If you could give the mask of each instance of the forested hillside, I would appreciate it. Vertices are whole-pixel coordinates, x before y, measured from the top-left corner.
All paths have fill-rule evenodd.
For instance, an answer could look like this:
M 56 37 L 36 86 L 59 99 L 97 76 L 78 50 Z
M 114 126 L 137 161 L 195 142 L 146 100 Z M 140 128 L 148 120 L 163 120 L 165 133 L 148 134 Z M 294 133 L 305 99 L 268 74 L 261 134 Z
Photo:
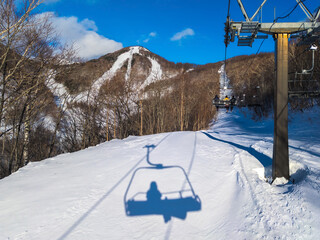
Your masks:
M 7 176 L 31 161 L 38 161 L 61 153 L 77 151 L 116 138 L 124 138 L 130 135 L 144 135 L 164 132 L 206 129 L 216 114 L 216 109 L 212 104 L 212 99 L 220 90 L 222 62 L 199 65 L 184 63 L 173 63 L 140 46 L 128 47 L 87 62 L 83 62 L 75 58 L 73 53 L 56 40 L 52 27 L 45 17 L 41 18 L 30 14 L 42 1 L 33 1 L 18 14 L 13 1 L 8 1 L 6 8 L 1 9 L 0 80 L 1 85 L 0 90 L 0 178 Z M 227 60 L 226 71 L 234 95 L 245 102 L 244 106 L 253 109 L 252 113 L 259 118 L 272 113 L 273 99 L 274 57 L 273 53 L 262 53 L 257 55 L 239 56 Z M 290 77 L 294 76 L 296 72 L 311 68 L 311 54 L 308 46 L 297 46 L 296 42 L 290 42 Z M 317 100 L 303 99 L 292 99 L 290 105 L 295 109 L 301 109 L 317 104 Z M 315 52 L 315 64 L 312 77 L 319 86 L 319 53 Z
M 274 70 L 274 53 L 262 53 L 257 55 L 244 56 L 240 56 L 232 58 L 227 61 L 227 74 L 230 79 L 230 83 L 232 87 L 233 94 L 238 97 L 238 100 L 244 100 L 246 106 L 250 105 L 259 118 L 264 115 L 268 115 L 272 109 L 273 101 L 273 92 Z
M 52 107 L 48 98 L 49 91 L 45 84 L 46 79 L 50 77 L 54 67 L 71 60 L 72 52 L 56 41 L 56 36 L 47 17 L 43 16 L 42 17 L 32 14 L 34 11 L 42 2 L 41 0 L 27 1 L 20 1 L 17 6 L 15 1 L 1 1 L 0 8 L 1 20 L 0 29 L 0 136 L 0 178 L 8 175 L 26 164 L 30 161 L 39 160 L 38 153 L 42 153 L 44 148 L 49 149 L 50 143 L 50 136 L 46 136 L 46 141 L 41 142 L 41 136 L 38 135 L 40 125 L 44 117 L 50 112 Z M 41 135 L 47 135 L 44 130 Z
M 115 138 L 122 138 L 132 135 L 141 135 L 180 130 L 196 130 L 206 128 L 213 117 L 215 112 L 211 102 L 213 96 L 219 92 L 219 75 L 218 71 L 222 63 L 209 64 L 202 66 L 191 64 L 173 63 L 168 61 L 144 48 L 136 46 L 137 47 L 129 47 L 88 62 L 61 66 L 61 70 L 49 82 L 48 86 L 51 90 L 53 98 L 60 102 L 55 107 L 61 114 L 53 116 L 56 122 L 68 122 L 63 138 L 65 141 L 63 145 L 69 151 L 73 151 L 93 145 L 103 141 Z
M 244 100 L 251 110 L 252 108 L 253 118 L 257 119 L 272 114 L 273 107 L 273 99 L 275 75 L 275 66 L 274 59 L 275 57 L 273 53 L 259 53 L 261 54 L 246 56 L 238 56 L 227 60 L 227 64 L 226 71 L 229 78 L 233 93 L 240 100 Z M 320 55 L 318 50 L 314 50 L 314 61 L 312 61 L 312 51 L 310 48 L 311 45 L 300 45 L 297 40 L 291 40 L 289 44 L 289 82 L 288 86 L 289 96 L 289 107 L 291 111 L 300 110 L 312 107 L 320 103 L 319 99 L 320 79 Z M 319 44 L 315 43 L 313 45 L 319 48 Z

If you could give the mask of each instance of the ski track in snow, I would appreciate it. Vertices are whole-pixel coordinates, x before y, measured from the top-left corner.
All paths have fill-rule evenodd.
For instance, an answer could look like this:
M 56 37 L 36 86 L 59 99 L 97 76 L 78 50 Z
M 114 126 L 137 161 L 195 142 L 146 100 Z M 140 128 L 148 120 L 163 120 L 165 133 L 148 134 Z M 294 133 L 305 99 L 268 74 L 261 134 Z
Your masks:
M 296 184 L 271 185 L 263 179 L 263 174 L 268 175 L 270 160 L 272 153 L 272 136 L 268 131 L 273 129 L 266 123 L 263 128 L 236 113 L 232 114 L 219 113 L 219 120 L 210 130 L 197 132 L 178 132 L 136 137 L 132 136 L 123 140 L 114 140 L 71 154 L 65 154 L 36 163 L 31 163 L 10 176 L 0 181 L 0 239 L 180 239 L 316 239 L 320 232 L 318 216 L 320 212 L 319 200 L 320 192 L 320 139 L 314 134 L 308 136 L 314 139 L 312 144 L 301 141 L 299 135 L 293 135 L 290 141 L 290 160 L 292 175 L 296 180 Z M 146 167 L 146 151 L 143 147 L 148 144 L 156 144 L 155 148 L 150 151 L 150 162 L 167 165 L 178 165 L 185 170 L 196 194 L 200 197 L 202 204 L 201 211 L 188 212 L 185 220 L 173 218 L 168 223 L 164 223 L 163 217 L 158 215 L 131 217 L 126 216 L 124 206 L 124 196 L 133 172 L 140 167 Z M 140 180 L 135 178 L 130 192 L 146 191 L 151 181 L 157 181 L 159 190 L 163 193 L 172 188 L 185 189 L 188 185 L 186 179 L 182 178 L 172 168 L 172 176 L 165 172 L 167 178 L 163 179 L 158 171 L 155 175 L 151 171 L 141 170 Z
M 113 187 L 99 199 L 94 199 L 96 202 L 91 208 L 80 217 L 78 221 L 73 224 L 59 239 L 64 239 L 79 225 L 89 216 L 91 212 L 95 210 L 101 203 L 104 200 L 124 181 L 129 175 L 131 173 L 142 163 L 142 161 L 146 159 L 146 156 L 143 156 L 134 166 L 130 168 L 124 176 L 116 183 L 115 183 Z M 164 140 L 170 136 L 170 134 L 168 134 L 159 141 L 159 143 L 155 145 L 156 147 L 154 148 L 157 148 Z M 98 196 L 102 194 L 103 192 L 99 191 L 92 195 L 94 196 Z M 150 151 L 152 152 L 154 149 Z
M 235 152 L 233 166 L 237 172 L 239 185 L 249 193 L 249 201 L 244 208 L 247 213 L 243 226 L 240 230 L 245 233 L 245 239 L 251 239 L 253 234 L 259 239 L 313 239 L 312 226 L 312 221 L 315 217 L 311 211 L 307 209 L 303 194 L 297 185 L 280 186 L 274 187 L 267 183 L 261 183 L 256 177 L 254 172 L 257 159 L 251 157 L 249 152 L 233 147 Z M 317 177 L 317 181 L 312 181 L 311 186 L 316 185 L 315 189 L 319 194 L 319 177 Z M 265 145 L 266 141 L 260 141 L 255 144 L 258 149 L 261 144 Z M 298 232 L 287 231 L 288 228 L 298 229 Z M 320 176 L 317 174 L 310 174 L 310 176 Z M 240 143 L 245 143 L 245 139 Z M 294 167 L 290 166 L 291 170 Z M 265 193 L 267 193 L 267 200 Z
M 256 235 L 258 239 L 281 239 L 285 237 L 292 239 L 307 239 L 310 234 L 310 229 L 304 229 L 297 234 L 295 233 L 286 233 L 286 228 L 291 227 L 300 226 L 305 224 L 306 220 L 311 219 L 310 213 L 303 207 L 304 204 L 299 192 L 292 186 L 285 189 L 286 193 L 282 188 L 281 190 L 270 188 L 270 185 L 255 181 L 254 176 L 249 176 L 253 174 L 245 172 L 246 167 L 243 166 L 248 158 L 245 152 L 235 154 L 235 168 L 236 168 L 244 188 L 246 188 L 250 194 L 250 199 L 252 203 L 245 207 L 246 212 L 250 213 L 245 218 L 250 220 L 245 224 L 241 230 L 247 232 L 249 228 L 250 230 L 248 237 L 252 236 L 252 234 Z M 271 232 L 274 228 L 281 232 L 286 234 L 283 236 L 279 236 Z M 268 199 L 266 199 L 262 192 L 268 192 Z M 298 197 L 293 200 L 291 193 Z M 249 210 L 253 208 L 254 212 Z M 277 221 L 272 220 L 277 218 Z M 298 219 L 303 219 L 302 222 Z

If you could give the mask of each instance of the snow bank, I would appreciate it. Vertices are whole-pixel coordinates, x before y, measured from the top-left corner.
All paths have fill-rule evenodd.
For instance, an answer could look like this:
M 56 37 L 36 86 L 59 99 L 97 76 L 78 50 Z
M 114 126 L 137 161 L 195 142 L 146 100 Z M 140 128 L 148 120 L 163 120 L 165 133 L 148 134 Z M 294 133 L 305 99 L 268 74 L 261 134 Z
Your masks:
M 123 140 L 115 140 L 71 154 L 65 154 L 36 163 L 31 163 L 14 174 L 0 181 L 0 239 L 317 239 L 320 234 L 320 136 L 315 133 L 311 135 L 312 141 L 300 130 L 309 129 L 315 131 L 319 127 L 318 122 L 313 120 L 313 112 L 295 115 L 289 126 L 292 138 L 289 143 L 290 171 L 295 183 L 278 179 L 272 185 L 267 182 L 265 177 L 272 162 L 273 129 L 271 121 L 255 122 L 247 118 L 240 112 L 235 111 L 231 113 L 220 112 L 217 120 L 208 131 L 167 133 L 138 137 L 132 136 Z M 127 203 L 135 196 L 139 196 L 139 200 L 144 202 L 143 206 L 135 209 L 141 215 L 131 216 L 126 211 Z M 147 193 L 154 181 L 161 195 L 158 204 L 148 202 Z M 155 149 L 150 150 L 149 161 L 164 166 L 177 166 L 173 168 L 156 168 L 147 164 L 145 146 L 155 144 Z M 193 195 L 190 185 L 201 203 L 200 208 L 192 207 L 189 202 L 181 202 L 181 196 L 187 198 Z M 310 118 L 307 124 L 301 125 L 299 121 L 305 118 Z M 173 205 L 169 206 L 166 197 L 170 200 Z M 178 208 L 174 202 L 181 203 Z M 177 208 L 185 210 L 177 212 Z

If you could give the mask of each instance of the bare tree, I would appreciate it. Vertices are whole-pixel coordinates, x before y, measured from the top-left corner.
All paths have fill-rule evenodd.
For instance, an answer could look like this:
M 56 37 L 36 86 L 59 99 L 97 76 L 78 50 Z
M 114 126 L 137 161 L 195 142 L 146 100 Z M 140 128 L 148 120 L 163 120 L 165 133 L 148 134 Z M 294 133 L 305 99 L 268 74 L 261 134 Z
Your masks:
M 41 0 L 23 1 L 23 4 L 19 3 L 19 9 L 13 0 L 1 1 L 0 8 L 0 13 L 1 17 L 0 24 L 0 80 L 1 84 L 0 103 L 0 126 L 6 125 L 6 131 L 1 133 L 4 152 L 8 153 L 6 158 L 8 169 L 4 175 L 15 171 L 26 164 L 30 161 L 30 151 L 31 145 L 30 138 L 33 125 L 43 110 L 50 103 L 46 97 L 48 90 L 45 84 L 46 79 L 50 76 L 52 69 L 59 65 L 64 54 L 58 50 L 59 46 L 56 36 L 47 16 L 41 15 L 33 15 L 32 11 L 43 2 Z M 4 146 L 6 141 L 9 141 L 8 147 Z

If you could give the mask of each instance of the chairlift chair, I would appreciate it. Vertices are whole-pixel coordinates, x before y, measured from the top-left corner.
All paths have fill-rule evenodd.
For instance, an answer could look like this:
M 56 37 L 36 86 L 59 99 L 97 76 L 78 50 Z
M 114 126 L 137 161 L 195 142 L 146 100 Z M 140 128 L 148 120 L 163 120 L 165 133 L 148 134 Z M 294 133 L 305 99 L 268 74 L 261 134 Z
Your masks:
M 242 97 L 238 97 L 237 96 L 236 101 L 232 106 L 235 107 L 259 107 L 261 106 L 261 102 L 260 98 L 256 95 L 254 95 L 251 97 L 246 96 L 246 94 L 243 94 Z M 225 108 L 231 106 L 231 101 L 232 100 L 224 101 L 226 100 L 214 99 L 213 98 L 212 102 L 217 108 L 217 109 L 221 108 Z M 257 89 L 261 88 L 258 85 Z
M 216 106 L 217 109 L 221 108 L 225 108 L 230 106 L 231 104 L 231 99 L 227 100 L 223 100 L 218 97 L 218 95 L 216 95 L 216 97 L 212 100 L 212 104 Z M 233 90 L 230 88 L 224 87 L 224 90 Z M 225 96 L 228 94 L 222 94 L 220 91 L 220 95 Z M 236 104 L 235 102 L 233 106 L 237 105 Z
M 261 99 L 258 97 L 260 96 L 254 95 L 250 98 L 250 102 L 247 102 L 246 106 L 247 105 L 249 107 L 261 107 L 262 103 L 261 105 Z
M 304 69 L 300 72 L 296 72 L 294 75 L 294 80 L 289 80 L 288 83 L 288 93 L 290 98 L 309 98 L 320 97 L 320 90 L 319 81 L 313 79 L 314 67 L 315 58 L 314 57 L 315 51 L 317 51 L 317 46 L 315 45 L 311 45 L 310 49 L 312 52 L 312 65 L 310 69 Z
M 223 108 L 227 107 L 230 103 L 230 101 L 220 100 L 221 99 L 217 100 L 213 99 L 213 105 L 214 105 L 218 108 Z
M 137 168 L 132 175 L 131 179 L 125 193 L 124 198 L 125 212 L 127 216 L 157 215 L 163 215 L 165 222 L 169 221 L 172 216 L 182 219 L 186 219 L 187 212 L 193 211 L 197 211 L 201 210 L 201 201 L 198 195 L 196 195 L 188 177 L 185 171 L 182 167 L 176 165 L 168 166 L 164 166 L 161 164 L 154 164 L 149 161 L 149 148 L 154 148 L 153 144 L 148 146 L 146 146 L 148 150 L 147 157 L 147 161 L 150 166 Z M 129 190 L 131 189 L 134 178 L 135 179 L 137 172 L 149 171 L 153 170 L 155 174 L 161 177 L 162 173 L 170 169 L 176 169 L 180 171 L 184 177 L 184 179 L 189 188 L 179 189 L 175 191 L 169 192 L 161 192 L 161 197 L 157 200 L 153 200 L 148 197 L 148 192 L 143 191 L 139 192 L 135 192 L 132 196 L 128 197 Z

